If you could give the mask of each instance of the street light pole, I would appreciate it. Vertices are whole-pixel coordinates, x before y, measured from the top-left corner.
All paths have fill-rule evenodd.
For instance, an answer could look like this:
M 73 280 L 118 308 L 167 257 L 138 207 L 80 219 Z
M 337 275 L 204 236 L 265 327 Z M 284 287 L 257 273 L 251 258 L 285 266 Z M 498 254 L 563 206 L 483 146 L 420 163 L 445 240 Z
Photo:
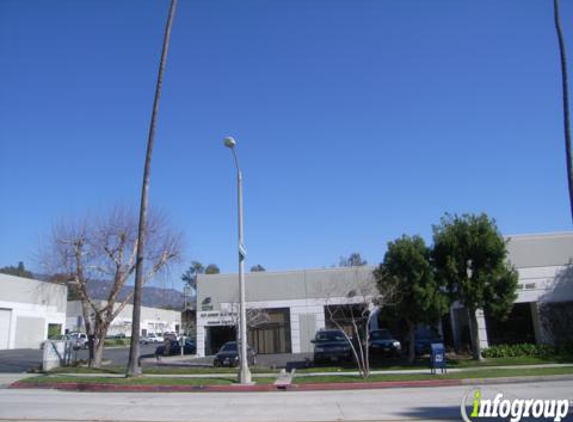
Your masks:
M 252 379 L 248 365 L 247 342 L 246 307 L 245 302 L 245 263 L 246 251 L 243 240 L 243 211 L 242 188 L 242 173 L 238 161 L 237 155 L 235 150 L 236 142 L 231 136 L 224 139 L 224 145 L 232 150 L 237 173 L 238 209 L 238 228 L 239 276 L 240 310 L 239 322 L 240 360 L 239 382 L 242 384 L 250 384 Z

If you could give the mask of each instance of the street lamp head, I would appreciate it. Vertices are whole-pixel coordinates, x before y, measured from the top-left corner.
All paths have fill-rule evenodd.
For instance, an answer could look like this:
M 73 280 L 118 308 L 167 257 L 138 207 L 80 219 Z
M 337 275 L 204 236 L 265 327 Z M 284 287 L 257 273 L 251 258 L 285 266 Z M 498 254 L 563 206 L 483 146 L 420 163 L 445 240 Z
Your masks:
M 224 140 L 224 145 L 229 148 L 233 149 L 236 145 L 236 141 L 231 137 L 226 137 Z

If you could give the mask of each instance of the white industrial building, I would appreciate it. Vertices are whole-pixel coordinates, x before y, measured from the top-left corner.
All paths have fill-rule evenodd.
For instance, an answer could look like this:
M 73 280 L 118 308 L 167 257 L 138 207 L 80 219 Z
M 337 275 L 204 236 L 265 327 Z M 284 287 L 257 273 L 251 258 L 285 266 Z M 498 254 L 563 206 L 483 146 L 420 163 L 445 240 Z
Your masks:
M 266 320 L 248 329 L 248 342 L 260 353 L 295 353 L 312 351 L 311 340 L 319 329 L 328 327 L 327 306 L 352 303 L 355 288 L 372 277 L 374 266 L 365 266 L 276 272 L 246 273 L 247 309 L 264 311 Z M 518 296 L 508 321 L 500 322 L 478 311 L 478 327 L 481 347 L 486 347 L 490 344 L 526 342 L 535 343 L 549 342 L 553 340 L 543 326 L 539 313 L 540 306 L 549 303 L 558 304 L 568 310 L 573 304 L 573 232 L 546 234 L 510 236 L 508 244 L 508 260 L 517 268 L 519 276 Z M 197 285 L 197 352 L 199 356 L 214 354 L 224 341 L 235 340 L 235 325 L 237 321 L 238 279 L 236 274 L 217 274 L 213 275 L 199 275 Z M 453 306 L 449 315 L 445 315 L 439 328 L 447 342 L 459 348 L 464 348 L 468 332 L 467 309 Z M 379 318 L 373 318 L 373 325 L 369 328 L 375 328 Z
M 42 341 L 48 339 L 48 332 L 55 333 L 64 333 L 66 320 L 67 286 L 4 274 L 0 274 L 0 349 L 39 348 Z
M 516 300 L 512 311 L 507 321 L 501 322 L 487 316 L 481 311 L 477 311 L 480 346 L 484 348 L 491 344 L 518 343 L 553 343 L 554 340 L 544 325 L 540 310 L 544 305 L 560 306 L 565 310 L 573 308 L 573 232 L 509 236 L 508 251 L 508 260 L 518 270 L 519 280 Z M 461 347 L 469 334 L 467 310 L 453 306 L 450 313 L 454 345 Z
M 181 312 L 177 311 L 148 307 L 141 307 L 141 335 L 146 335 L 152 333 L 179 332 L 181 325 Z M 127 304 L 119 313 L 116 318 L 112 321 L 107 334 L 111 336 L 119 335 L 128 337 L 131 336 L 133 305 Z M 85 332 L 84 318 L 80 301 L 69 301 L 67 307 L 67 311 L 66 326 L 69 331 L 76 331 Z M 104 308 L 107 302 L 103 300 L 96 300 L 95 303 L 98 309 Z M 118 309 L 119 305 L 117 302 L 114 306 L 114 311 Z

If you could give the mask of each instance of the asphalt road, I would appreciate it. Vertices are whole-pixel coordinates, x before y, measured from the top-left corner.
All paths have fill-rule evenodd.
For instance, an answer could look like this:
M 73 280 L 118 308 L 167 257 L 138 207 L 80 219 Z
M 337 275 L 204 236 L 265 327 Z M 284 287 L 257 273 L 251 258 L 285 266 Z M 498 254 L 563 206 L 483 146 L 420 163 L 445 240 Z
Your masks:
M 277 422 L 382 421 L 460 421 L 460 406 L 465 395 L 472 392 L 474 387 L 435 387 L 427 388 L 308 392 L 222 393 L 88 393 L 47 390 L 0 390 L 0 421 L 59 421 L 63 422 L 106 421 L 126 422 L 193 421 L 227 422 L 232 421 Z M 523 384 L 501 384 L 481 387 L 482 397 L 492 397 L 499 392 L 503 392 L 506 398 L 537 399 L 571 399 L 573 395 L 573 380 Z M 568 418 L 569 422 L 573 419 L 571 409 Z
M 40 367 L 42 358 L 42 351 L 38 349 L 14 349 L 12 350 L 0 350 L 0 373 L 7 373 L 26 372 L 32 369 L 37 369 Z M 119 348 L 104 349 L 104 360 L 110 360 L 112 365 L 126 365 L 128 360 L 129 347 Z M 156 345 L 141 345 L 141 356 L 147 355 L 150 356 L 155 352 Z M 88 350 L 78 350 L 78 359 L 88 359 Z

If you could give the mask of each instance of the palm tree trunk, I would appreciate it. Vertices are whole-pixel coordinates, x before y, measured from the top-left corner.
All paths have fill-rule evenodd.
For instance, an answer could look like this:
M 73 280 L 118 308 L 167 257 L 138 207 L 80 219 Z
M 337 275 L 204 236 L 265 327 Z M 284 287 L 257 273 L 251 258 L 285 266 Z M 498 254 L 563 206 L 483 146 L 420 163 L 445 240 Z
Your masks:
M 554 20 L 559 44 L 562 79 L 563 116 L 565 137 L 566 159 L 570 207 L 572 220 L 573 222 L 573 159 L 571 145 L 570 125 L 569 116 L 569 101 L 568 82 L 567 65 L 565 44 L 561 26 L 559 11 L 559 0 L 554 0 Z
M 139 360 L 140 352 L 140 320 L 142 296 L 143 272 L 143 264 L 145 243 L 147 222 L 147 215 L 148 195 L 150 175 L 150 167 L 155 136 L 157 117 L 168 50 L 171 30 L 177 4 L 177 0 L 172 0 L 166 26 L 157 82 L 148 140 L 147 150 L 144 168 L 139 220 L 135 278 L 134 291 L 132 325 L 132 331 L 129 358 L 126 376 L 137 376 L 141 375 L 141 368 Z

